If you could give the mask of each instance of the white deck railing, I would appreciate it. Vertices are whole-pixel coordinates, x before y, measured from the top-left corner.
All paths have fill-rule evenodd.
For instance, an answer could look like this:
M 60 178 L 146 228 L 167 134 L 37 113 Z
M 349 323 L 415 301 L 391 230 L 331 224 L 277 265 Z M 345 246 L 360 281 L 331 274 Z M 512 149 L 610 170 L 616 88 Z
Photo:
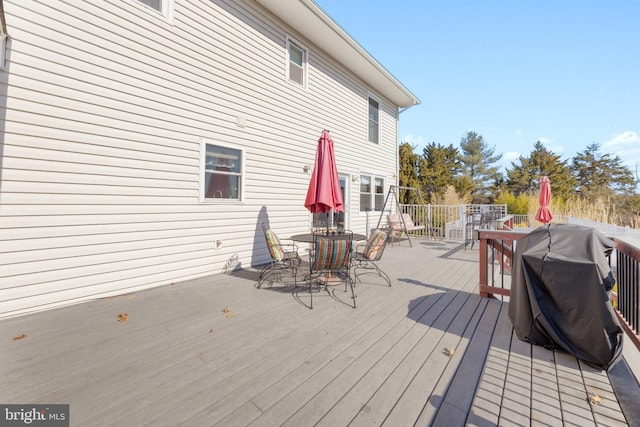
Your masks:
M 408 204 L 400 206 L 401 213 L 408 213 L 415 224 L 425 225 L 424 231 L 418 231 L 413 234 L 458 241 L 464 241 L 468 238 L 467 233 L 469 224 L 475 221 L 481 223 L 495 221 L 507 214 L 507 206 L 496 204 L 474 204 L 452 205 L 429 205 Z

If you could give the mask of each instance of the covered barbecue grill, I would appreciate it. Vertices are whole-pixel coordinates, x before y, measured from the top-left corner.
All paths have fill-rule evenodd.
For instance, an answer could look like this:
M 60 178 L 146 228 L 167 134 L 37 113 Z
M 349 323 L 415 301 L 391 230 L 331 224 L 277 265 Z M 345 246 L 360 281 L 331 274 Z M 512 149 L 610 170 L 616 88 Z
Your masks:
M 568 224 L 549 224 L 537 228 L 517 242 L 514 259 L 511 294 L 509 306 L 509 316 L 519 339 L 549 348 L 561 348 L 592 366 L 607 370 L 617 360 L 622 350 L 623 331 L 613 310 L 609 296 L 615 282 L 608 260 L 615 243 L 592 228 Z

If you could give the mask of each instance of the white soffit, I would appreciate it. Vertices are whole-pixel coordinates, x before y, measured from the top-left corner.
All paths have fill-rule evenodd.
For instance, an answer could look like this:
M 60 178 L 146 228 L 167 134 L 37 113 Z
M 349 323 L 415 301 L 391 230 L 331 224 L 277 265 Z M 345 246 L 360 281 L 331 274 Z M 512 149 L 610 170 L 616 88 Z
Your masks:
M 311 0 L 255 0 L 260 4 L 334 58 L 369 84 L 371 88 L 392 101 L 400 108 L 406 108 L 420 104 L 420 100 L 416 97 L 363 48 L 327 14 Z

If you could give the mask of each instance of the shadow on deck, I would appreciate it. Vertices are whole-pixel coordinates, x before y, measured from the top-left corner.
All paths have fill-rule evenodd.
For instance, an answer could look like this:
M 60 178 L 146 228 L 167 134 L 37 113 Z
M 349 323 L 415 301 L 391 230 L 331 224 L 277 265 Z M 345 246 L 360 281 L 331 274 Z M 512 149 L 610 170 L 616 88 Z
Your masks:
M 356 286 L 358 309 L 350 308 L 325 294 L 314 296 L 313 311 L 294 300 L 292 284 L 256 289 L 257 272 L 243 269 L 132 294 L 0 321 L 0 393 L 3 403 L 70 403 L 71 425 L 264 425 L 317 425 L 533 425 L 640 425 L 637 410 L 627 403 L 638 403 L 637 384 L 623 366 L 607 373 L 593 369 L 565 353 L 532 346 L 516 339 L 507 314 L 507 303 L 478 297 L 478 253 L 452 242 L 415 240 L 412 248 L 402 243 L 387 248 L 381 265 L 392 279 L 392 288 L 375 276 L 367 276 Z M 612 388 L 611 377 L 629 382 L 623 392 Z

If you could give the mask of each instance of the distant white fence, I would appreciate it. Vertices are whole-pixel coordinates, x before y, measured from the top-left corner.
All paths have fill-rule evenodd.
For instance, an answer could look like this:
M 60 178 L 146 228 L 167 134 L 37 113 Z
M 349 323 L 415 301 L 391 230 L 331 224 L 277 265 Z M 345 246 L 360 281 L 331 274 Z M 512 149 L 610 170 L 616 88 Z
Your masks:
M 578 218 L 570 216 L 555 216 L 552 222 L 574 224 L 594 228 L 601 232 L 605 236 L 610 238 L 617 237 L 624 237 L 640 240 L 640 230 L 636 230 L 629 227 L 625 227 Z M 517 214 L 513 216 L 513 223 L 514 229 L 521 227 L 534 228 L 542 225 L 540 222 L 536 221 L 533 215 L 523 215 Z
M 443 238 L 447 240 L 462 241 L 469 238 L 468 233 L 469 227 L 484 228 L 499 228 L 498 220 L 508 215 L 513 217 L 513 228 L 536 228 L 542 225 L 533 215 L 508 214 L 507 205 L 501 204 L 427 205 L 410 204 L 401 206 L 401 212 L 410 214 L 415 224 L 425 225 L 425 229 L 414 233 L 415 235 L 428 237 Z M 591 227 L 596 229 L 608 238 L 621 237 L 635 239 L 640 243 L 640 230 L 567 216 L 554 216 L 553 222 L 575 224 Z M 383 221 L 381 225 L 387 225 Z
M 415 224 L 425 225 L 424 231 L 419 231 L 414 234 L 450 240 L 465 241 L 470 224 L 474 223 L 477 225 L 488 227 L 507 214 L 507 206 L 496 204 L 474 204 L 452 205 L 426 205 L 409 204 L 405 205 L 401 205 L 401 212 L 409 214 Z

